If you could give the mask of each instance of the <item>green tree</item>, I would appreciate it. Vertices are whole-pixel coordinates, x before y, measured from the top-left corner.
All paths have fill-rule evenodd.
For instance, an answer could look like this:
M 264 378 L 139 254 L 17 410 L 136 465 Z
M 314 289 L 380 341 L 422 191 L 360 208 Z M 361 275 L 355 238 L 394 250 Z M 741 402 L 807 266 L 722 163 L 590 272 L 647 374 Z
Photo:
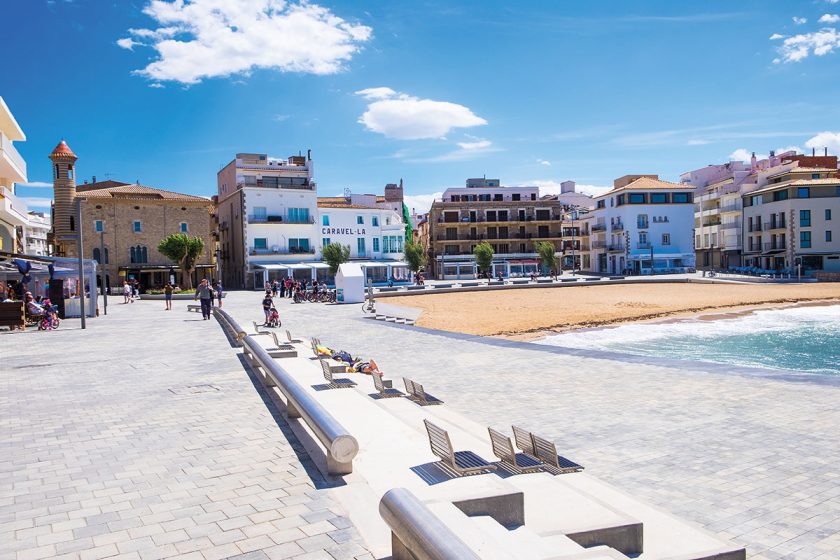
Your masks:
M 535 248 L 542 266 L 543 270 L 548 272 L 553 275 L 557 268 L 558 260 L 556 254 L 556 250 L 553 244 L 549 242 L 536 242 Z
M 491 268 L 494 255 L 494 251 L 491 245 L 485 241 L 475 246 L 473 252 L 477 266 L 482 273 L 487 273 Z
M 417 272 L 425 266 L 427 260 L 422 245 L 409 240 L 404 246 L 404 256 L 409 268 L 414 274 L 416 276 Z
M 204 251 L 204 240 L 196 236 L 191 237 L 184 233 L 173 233 L 161 240 L 157 248 L 160 253 L 171 260 L 177 263 L 182 273 L 182 280 L 181 284 L 184 290 L 188 290 L 192 289 L 192 280 L 191 275 L 196 261 Z
M 322 248 L 322 260 L 328 264 L 333 275 L 336 274 L 341 264 L 350 260 L 350 246 L 337 243 L 331 243 Z

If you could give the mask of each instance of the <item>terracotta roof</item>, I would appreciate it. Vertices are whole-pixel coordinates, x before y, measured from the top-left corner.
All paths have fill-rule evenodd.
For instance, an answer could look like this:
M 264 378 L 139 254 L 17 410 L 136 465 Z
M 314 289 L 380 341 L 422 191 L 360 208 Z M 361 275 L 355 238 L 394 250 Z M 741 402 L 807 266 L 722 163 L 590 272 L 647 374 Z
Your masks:
M 168 200 L 190 202 L 201 202 L 210 204 L 212 201 L 207 198 L 164 190 L 136 184 L 124 184 L 122 185 L 83 191 L 86 198 L 136 199 L 159 200 Z
M 629 190 L 640 190 L 644 191 L 653 190 L 696 190 L 695 186 L 676 183 L 646 177 L 642 177 L 624 186 L 618 188 L 614 188 L 606 193 L 595 198 L 602 198 L 606 196 L 614 194 L 618 192 Z
M 108 188 L 119 186 L 129 185 L 129 183 L 111 180 L 107 180 L 103 181 L 99 181 L 94 183 L 85 183 L 81 185 L 76 185 L 77 192 L 87 192 L 93 190 Z
M 772 178 L 791 173 L 805 173 L 828 172 L 834 172 L 838 171 L 837 169 L 822 167 L 793 167 L 793 168 L 776 173 L 768 176 L 768 178 Z
M 819 179 L 806 179 L 790 180 L 765 186 L 760 189 L 746 193 L 747 196 L 768 192 L 794 186 L 798 187 L 803 186 L 811 186 L 840 185 L 840 178 L 823 178 Z
M 69 147 L 63 138 L 49 156 L 51 157 L 56 156 L 62 156 L 76 158 L 77 160 L 77 157 Z

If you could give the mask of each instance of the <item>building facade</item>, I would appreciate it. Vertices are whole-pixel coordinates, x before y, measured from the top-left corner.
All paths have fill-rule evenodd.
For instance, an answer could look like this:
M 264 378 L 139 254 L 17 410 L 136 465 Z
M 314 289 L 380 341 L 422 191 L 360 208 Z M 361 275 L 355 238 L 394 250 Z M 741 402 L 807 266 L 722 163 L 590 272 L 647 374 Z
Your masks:
M 53 232 L 57 257 L 77 257 L 77 235 L 80 227 L 83 235 L 83 256 L 97 261 L 104 268 L 106 287 L 119 286 L 124 279 L 134 279 L 144 288 L 161 288 L 174 273 L 177 285 L 186 284 L 176 263 L 159 253 L 157 247 L 161 240 L 170 234 L 180 232 L 199 237 L 204 241 L 204 253 L 197 259 L 191 281 L 193 287 L 200 278 L 215 278 L 214 256 L 216 240 L 212 230 L 212 201 L 207 198 L 179 193 L 137 184 L 131 184 L 114 181 L 95 182 L 76 186 L 74 177 L 76 156 L 63 140 L 51 156 L 54 168 L 54 181 Z M 81 203 L 81 224 L 77 224 L 77 202 Z
M 28 222 L 26 205 L 16 197 L 14 187 L 15 183 L 27 182 L 27 170 L 25 161 L 12 143 L 18 141 L 25 141 L 26 137 L 4 100 L 0 96 L 0 251 L 15 253 L 23 253 L 25 249 L 25 239 L 24 228 Z
M 26 255 L 45 256 L 52 255 L 52 251 L 48 241 L 49 234 L 51 225 L 50 218 L 46 213 L 29 211 L 27 217 L 27 224 L 24 228 L 25 244 L 25 251 Z
M 405 276 L 402 253 L 405 236 L 402 183 L 386 185 L 383 196 L 346 192 L 343 197 L 318 197 L 313 162 L 309 151 L 306 156 L 300 155 L 282 159 L 263 154 L 241 153 L 218 173 L 217 217 L 219 234 L 221 275 L 224 283 L 230 288 L 260 289 L 265 282 L 287 277 L 333 282 L 327 266 L 321 260 L 323 246 L 338 242 L 350 247 L 351 259 L 359 261 L 371 282 L 378 283 Z
M 569 236 L 566 249 L 570 255 L 574 246 L 580 255 L 583 241 L 580 237 L 580 227 L 564 222 L 564 217 L 573 205 L 582 206 L 577 202 L 589 200 L 587 196 L 575 192 L 574 182 L 568 181 L 559 195 L 540 196 L 539 187 L 502 187 L 499 179 L 468 178 L 465 187 L 447 189 L 440 200 L 433 203 L 427 218 L 428 259 L 431 276 L 440 279 L 474 278 L 477 273 L 473 250 L 477 244 L 485 241 L 492 245 L 495 253 L 491 273 L 495 276 L 524 276 L 541 272 L 535 244 L 539 242 L 548 242 L 554 245 L 559 257 L 564 254 L 563 231 L 565 227 Z
M 692 194 L 695 189 L 692 185 L 677 184 L 660 180 L 657 175 L 628 175 L 615 180 L 613 189 L 602 195 L 595 197 L 595 206 L 589 216 L 591 272 L 608 274 L 640 274 L 684 272 L 694 269 L 695 264 L 693 237 L 694 209 Z

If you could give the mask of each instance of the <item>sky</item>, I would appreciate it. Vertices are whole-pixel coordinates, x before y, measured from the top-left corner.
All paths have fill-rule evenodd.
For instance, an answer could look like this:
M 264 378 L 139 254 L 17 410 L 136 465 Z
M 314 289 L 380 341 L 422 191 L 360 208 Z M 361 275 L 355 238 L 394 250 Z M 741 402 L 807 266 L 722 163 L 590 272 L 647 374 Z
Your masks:
M 302 3 L 267 0 L 0 0 L 4 18 L 16 24 L 4 26 L 4 55 L 0 61 L 0 93 L 28 137 L 15 145 L 28 164 L 29 183 L 16 188 L 33 209 L 48 209 L 51 187 L 49 152 L 64 138 L 78 156 L 77 179 L 113 179 L 206 196 L 216 193 L 216 172 L 242 151 L 285 157 L 311 150 L 320 195 L 335 195 L 344 191 L 381 193 L 385 184 L 404 180 L 408 206 L 422 212 L 447 187 L 462 186 L 466 177 L 497 177 L 506 185 L 539 185 L 546 192 L 557 192 L 561 180 L 575 180 L 584 192 L 601 193 L 620 175 L 657 172 L 665 180 L 678 180 L 680 172 L 788 148 L 840 151 L 840 0 L 709 0 L 473 2 L 397 0 Z

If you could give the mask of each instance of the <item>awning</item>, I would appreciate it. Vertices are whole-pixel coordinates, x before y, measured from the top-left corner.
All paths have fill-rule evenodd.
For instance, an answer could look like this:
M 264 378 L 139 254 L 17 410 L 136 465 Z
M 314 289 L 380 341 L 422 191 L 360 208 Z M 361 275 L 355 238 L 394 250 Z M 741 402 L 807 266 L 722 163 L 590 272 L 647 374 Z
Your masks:
M 294 270 L 309 270 L 312 268 L 309 264 L 301 263 L 297 263 L 293 264 L 289 264 L 285 267 Z
M 254 266 L 257 268 L 267 270 L 284 270 L 289 268 L 289 265 L 283 264 L 259 264 Z
M 317 262 L 315 263 L 307 263 L 311 268 L 318 269 L 328 269 L 331 267 L 325 263 L 321 262 Z

